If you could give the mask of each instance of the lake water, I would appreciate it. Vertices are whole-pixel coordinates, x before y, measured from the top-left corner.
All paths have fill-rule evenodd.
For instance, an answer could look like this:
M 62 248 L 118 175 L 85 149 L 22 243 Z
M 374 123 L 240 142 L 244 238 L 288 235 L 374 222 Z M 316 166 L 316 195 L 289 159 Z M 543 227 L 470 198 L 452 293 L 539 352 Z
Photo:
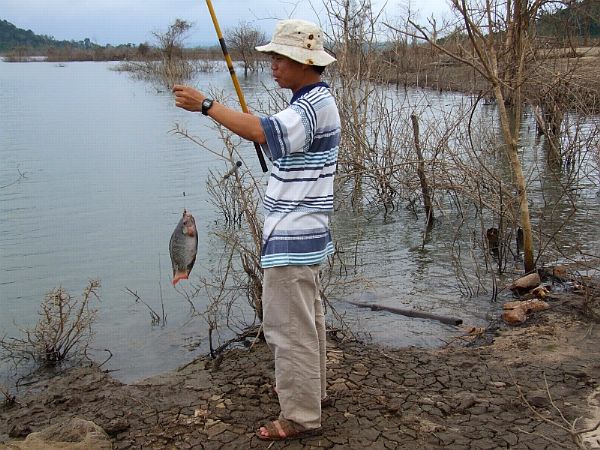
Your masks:
M 109 348 L 113 356 L 104 367 L 115 371 L 116 378 L 131 381 L 172 369 L 208 351 L 206 325 L 201 318 L 190 319 L 189 303 L 170 286 L 169 237 L 185 207 L 195 215 L 200 231 L 199 254 L 192 276 L 208 272 L 212 253 L 219 252 L 206 234 L 217 217 L 205 195 L 205 180 L 211 168 L 225 172 L 225 166 L 216 157 L 171 132 L 176 123 L 215 147 L 222 145 L 206 119 L 174 107 L 172 96 L 146 83 L 130 79 L 126 74 L 108 70 L 113 63 L 67 63 L 63 67 L 49 63 L 0 63 L 0 335 L 15 336 L 20 328 L 35 325 L 39 304 L 47 291 L 61 285 L 73 295 L 79 295 L 91 277 L 101 280 L 99 313 L 91 355 L 102 362 Z M 447 247 L 449 222 L 433 229 L 430 244 L 421 249 L 423 223 L 403 209 L 384 219 L 378 216 L 368 222 L 345 211 L 336 212 L 337 239 L 354 242 L 361 251 L 360 263 L 375 285 L 344 298 L 331 299 L 359 332 L 370 335 L 375 342 L 397 346 L 437 346 L 460 333 L 456 328 L 434 322 L 356 308 L 339 300 L 385 303 L 403 308 L 420 309 L 459 317 L 471 326 L 485 325 L 499 308 L 487 298 L 466 298 L 461 295 Z M 591 234 L 591 251 L 598 253 L 598 202 L 590 189 L 581 202 L 587 218 L 579 232 Z M 168 320 L 165 326 L 151 326 L 148 311 L 125 292 L 129 288 L 159 312 L 162 296 Z M 198 84 L 232 92 L 230 77 L 227 72 L 202 74 Z M 260 84 L 249 82 L 243 85 L 248 99 Z M 443 102 L 459 98 L 457 94 L 443 94 Z M 188 344 L 193 341 L 201 344 L 191 351 Z M 259 176 L 258 163 L 250 168 Z

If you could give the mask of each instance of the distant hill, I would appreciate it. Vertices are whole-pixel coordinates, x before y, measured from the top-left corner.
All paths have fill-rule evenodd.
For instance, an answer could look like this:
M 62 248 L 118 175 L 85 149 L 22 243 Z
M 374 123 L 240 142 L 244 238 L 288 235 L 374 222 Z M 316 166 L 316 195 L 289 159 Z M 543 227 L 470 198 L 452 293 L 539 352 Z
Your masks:
M 70 48 L 91 49 L 99 46 L 93 43 L 88 39 L 81 41 L 61 41 L 55 40 L 52 36 L 38 35 L 32 31 L 19 28 L 6 20 L 0 20 L 0 52 L 13 51 L 22 48 L 40 50 L 44 50 L 50 48 Z

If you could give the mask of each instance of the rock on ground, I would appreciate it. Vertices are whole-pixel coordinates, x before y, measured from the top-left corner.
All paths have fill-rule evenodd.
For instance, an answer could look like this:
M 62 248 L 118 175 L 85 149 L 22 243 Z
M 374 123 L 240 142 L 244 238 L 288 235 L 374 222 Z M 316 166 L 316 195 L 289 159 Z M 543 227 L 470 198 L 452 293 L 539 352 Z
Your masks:
M 92 422 L 79 418 L 75 417 L 47 427 L 40 431 L 29 434 L 25 440 L 20 442 L 18 441 L 9 442 L 4 448 L 18 450 L 112 450 L 112 444 L 107 434 L 98 426 Z M 4 446 L 0 444 L 0 450 Z

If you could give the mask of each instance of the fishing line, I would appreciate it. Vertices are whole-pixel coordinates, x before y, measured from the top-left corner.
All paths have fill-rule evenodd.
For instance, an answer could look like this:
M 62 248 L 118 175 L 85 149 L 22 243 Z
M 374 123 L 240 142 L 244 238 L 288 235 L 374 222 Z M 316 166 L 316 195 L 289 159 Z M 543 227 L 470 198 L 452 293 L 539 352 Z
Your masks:
M 183 175 L 184 181 L 183 179 L 184 189 L 188 189 L 187 188 L 187 163 L 183 168 Z M 183 211 L 185 212 L 187 211 L 186 196 L 186 192 L 185 190 L 182 192 L 183 202 Z

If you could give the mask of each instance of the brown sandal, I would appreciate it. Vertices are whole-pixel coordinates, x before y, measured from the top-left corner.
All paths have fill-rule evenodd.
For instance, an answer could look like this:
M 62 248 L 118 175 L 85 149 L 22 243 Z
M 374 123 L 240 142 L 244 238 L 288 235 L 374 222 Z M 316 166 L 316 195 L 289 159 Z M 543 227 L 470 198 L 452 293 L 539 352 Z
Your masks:
M 293 422 L 286 419 L 279 419 L 266 424 L 257 431 L 256 434 L 259 439 L 267 441 L 277 441 L 289 439 L 295 439 L 317 435 L 321 432 L 321 428 L 313 429 L 307 429 Z M 267 435 L 260 433 L 263 429 L 266 431 Z

